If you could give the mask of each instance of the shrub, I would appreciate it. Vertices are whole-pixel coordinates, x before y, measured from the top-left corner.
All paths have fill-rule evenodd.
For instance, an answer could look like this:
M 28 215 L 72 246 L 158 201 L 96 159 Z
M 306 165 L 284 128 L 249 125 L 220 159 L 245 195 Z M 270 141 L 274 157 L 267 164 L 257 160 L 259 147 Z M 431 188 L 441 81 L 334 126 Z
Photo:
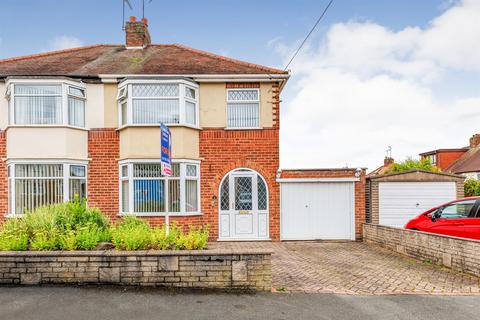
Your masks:
M 125 250 L 144 250 L 148 248 L 152 243 L 152 231 L 150 227 L 147 222 L 141 220 L 136 217 L 132 216 L 125 216 L 122 220 L 116 227 L 111 229 L 112 241 L 116 249 Z
M 169 228 L 169 232 L 166 236 L 166 228 L 164 224 L 161 228 L 157 228 L 153 230 L 153 237 L 152 235 L 153 240 L 152 245 L 155 249 L 166 250 L 171 250 L 177 248 L 177 244 L 181 231 L 175 223 L 172 223 Z
M 28 212 L 21 218 L 9 220 L 5 223 L 0 231 L 0 250 L 15 250 L 11 248 L 17 248 L 17 250 L 26 250 L 29 245 L 31 249 L 38 250 L 68 250 L 83 249 L 87 250 L 95 248 L 99 242 L 110 241 L 109 226 L 107 218 L 96 208 L 87 208 L 85 200 L 80 201 L 77 197 L 74 201 L 40 207 L 32 212 Z M 15 227 L 15 223 L 22 227 Z
M 58 246 L 60 250 L 76 250 L 77 248 L 75 231 L 71 230 L 66 230 L 63 234 L 59 235 L 58 242 Z
M 55 228 L 50 230 L 40 230 L 35 232 L 32 239 L 30 241 L 30 245 L 31 249 L 38 250 L 44 250 L 48 251 L 51 250 L 55 250 L 59 248 L 58 244 L 60 236 L 59 232 Z
M 479 180 L 471 179 L 467 179 L 464 184 L 464 193 L 466 197 L 475 196 L 480 196 L 480 182 Z
M 75 236 L 75 245 L 76 249 L 89 250 L 93 249 L 101 242 L 109 242 L 111 239 L 110 230 L 105 228 L 100 227 L 92 222 L 78 229 Z
M 209 235 L 208 226 L 202 227 L 196 228 L 191 226 L 187 234 L 181 233 L 178 239 L 177 244 L 177 249 L 184 250 L 204 249 L 206 247 Z
M 441 170 L 430 162 L 430 160 L 428 159 L 415 160 L 411 158 L 407 158 L 405 161 L 398 163 L 394 163 L 388 173 L 396 173 L 408 171 L 413 170 L 422 170 L 434 172 L 440 172 Z
M 24 251 L 28 249 L 28 237 L 26 225 L 24 221 L 17 219 L 10 219 L 4 224 L 2 229 L 0 232 L 0 250 L 19 251 Z
M 208 227 L 190 228 L 189 233 L 184 233 L 174 222 L 170 227 L 168 236 L 165 232 L 165 226 L 158 228 L 153 228 L 145 221 L 133 216 L 125 216 L 114 226 L 110 227 L 107 218 L 97 209 L 87 207 L 85 202 L 77 199 L 71 202 L 40 207 L 32 212 L 28 212 L 21 218 L 7 220 L 0 229 L 0 250 L 26 250 L 30 249 L 37 250 L 92 250 L 101 242 L 110 242 L 119 250 L 171 249 L 188 250 L 205 248 L 207 243 L 209 234 Z

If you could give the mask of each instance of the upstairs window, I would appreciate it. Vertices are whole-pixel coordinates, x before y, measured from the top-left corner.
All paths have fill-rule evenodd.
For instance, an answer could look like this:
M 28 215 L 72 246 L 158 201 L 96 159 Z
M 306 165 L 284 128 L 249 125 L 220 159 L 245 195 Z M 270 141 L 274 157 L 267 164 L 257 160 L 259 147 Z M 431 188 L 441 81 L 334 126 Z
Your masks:
M 135 82 L 127 80 L 123 83 L 119 89 L 118 97 L 119 103 L 119 115 L 121 126 L 134 125 L 157 125 L 162 122 L 166 124 L 176 124 L 192 126 L 196 127 L 198 123 L 198 111 L 197 92 L 198 88 L 196 84 L 185 81 L 162 82 L 156 81 L 149 81 Z
M 58 81 L 54 82 L 37 82 L 33 83 L 19 82 L 15 82 L 9 83 L 9 89 L 6 96 L 10 99 L 10 124 L 17 125 L 66 125 L 85 128 L 85 103 L 86 97 L 85 88 L 80 84 L 63 83 Z
M 259 93 L 259 89 L 227 89 L 227 128 L 259 128 L 259 112 L 260 106 Z

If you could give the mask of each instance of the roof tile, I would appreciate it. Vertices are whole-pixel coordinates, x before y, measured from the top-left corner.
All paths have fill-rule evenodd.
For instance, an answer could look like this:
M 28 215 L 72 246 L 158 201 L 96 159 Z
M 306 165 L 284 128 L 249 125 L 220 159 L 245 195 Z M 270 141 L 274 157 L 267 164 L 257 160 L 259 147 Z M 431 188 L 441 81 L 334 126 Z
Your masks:
M 128 74 L 132 75 L 139 74 L 169 74 L 174 75 L 197 74 L 288 74 L 288 72 L 281 70 L 244 62 L 176 44 L 170 44 L 150 45 L 144 49 L 127 49 L 121 45 L 106 45 L 103 44 L 43 53 L 0 60 L 0 77 L 15 76 L 67 76 L 92 77 L 101 74 Z

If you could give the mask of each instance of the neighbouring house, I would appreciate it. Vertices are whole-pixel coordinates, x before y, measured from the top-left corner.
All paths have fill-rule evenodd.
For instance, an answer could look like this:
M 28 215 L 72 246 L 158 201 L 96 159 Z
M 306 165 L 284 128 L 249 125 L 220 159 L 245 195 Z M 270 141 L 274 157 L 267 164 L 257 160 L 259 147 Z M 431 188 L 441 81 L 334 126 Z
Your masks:
M 443 171 L 461 175 L 470 178 L 480 180 L 480 134 L 475 134 L 470 139 L 468 147 L 456 149 L 440 149 L 427 152 L 420 154 L 421 158 L 429 158 L 433 164 L 435 164 Z
M 95 45 L 0 60 L 0 91 L 6 93 L 0 99 L 0 218 L 19 216 L 42 205 L 70 200 L 76 195 L 88 199 L 89 205 L 97 207 L 113 219 L 126 214 L 141 216 L 153 224 L 162 224 L 167 212 L 178 225 L 210 225 L 212 239 L 224 240 L 260 240 L 280 238 L 280 189 L 276 179 L 279 162 L 280 94 L 289 77 L 289 72 L 236 60 L 175 44 L 151 44 L 146 18 L 139 22 L 132 18 L 126 25 L 126 45 Z M 172 133 L 173 175 L 169 177 L 162 176 L 160 170 L 160 122 L 167 124 Z
M 371 176 L 384 174 L 390 171 L 392 167 L 395 162 L 393 158 L 388 156 L 384 158 L 384 164 L 381 166 L 370 172 L 366 177 Z
M 430 163 L 436 166 L 441 170 L 444 171 L 457 160 L 467 151 L 468 151 L 468 147 L 464 147 L 466 148 L 439 149 L 426 152 L 419 154 L 422 159 L 429 159 Z

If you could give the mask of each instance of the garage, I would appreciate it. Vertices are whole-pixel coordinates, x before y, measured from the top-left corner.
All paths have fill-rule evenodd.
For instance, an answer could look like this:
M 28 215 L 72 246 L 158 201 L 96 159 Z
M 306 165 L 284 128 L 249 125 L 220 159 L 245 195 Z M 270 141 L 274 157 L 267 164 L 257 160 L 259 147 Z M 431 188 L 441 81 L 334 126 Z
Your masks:
M 354 176 L 355 171 L 344 172 L 344 177 L 318 177 L 319 173 L 315 174 L 306 172 L 298 177 L 277 179 L 280 184 L 280 209 L 281 213 L 280 228 L 281 240 L 355 240 L 356 236 L 355 215 L 355 183 L 359 182 L 360 178 Z M 325 175 L 332 172 L 321 172 Z M 283 173 L 281 177 L 290 175 Z
M 456 199 L 456 186 L 455 182 L 384 182 L 379 184 L 379 223 L 382 225 L 397 227 L 402 227 L 411 219 L 423 212 L 442 203 Z
M 418 170 L 407 171 L 407 172 L 387 174 L 367 177 L 367 221 L 372 223 L 395 227 L 402 227 L 411 219 L 423 212 L 431 208 L 463 196 L 463 185 L 464 177 L 445 173 L 433 172 Z

